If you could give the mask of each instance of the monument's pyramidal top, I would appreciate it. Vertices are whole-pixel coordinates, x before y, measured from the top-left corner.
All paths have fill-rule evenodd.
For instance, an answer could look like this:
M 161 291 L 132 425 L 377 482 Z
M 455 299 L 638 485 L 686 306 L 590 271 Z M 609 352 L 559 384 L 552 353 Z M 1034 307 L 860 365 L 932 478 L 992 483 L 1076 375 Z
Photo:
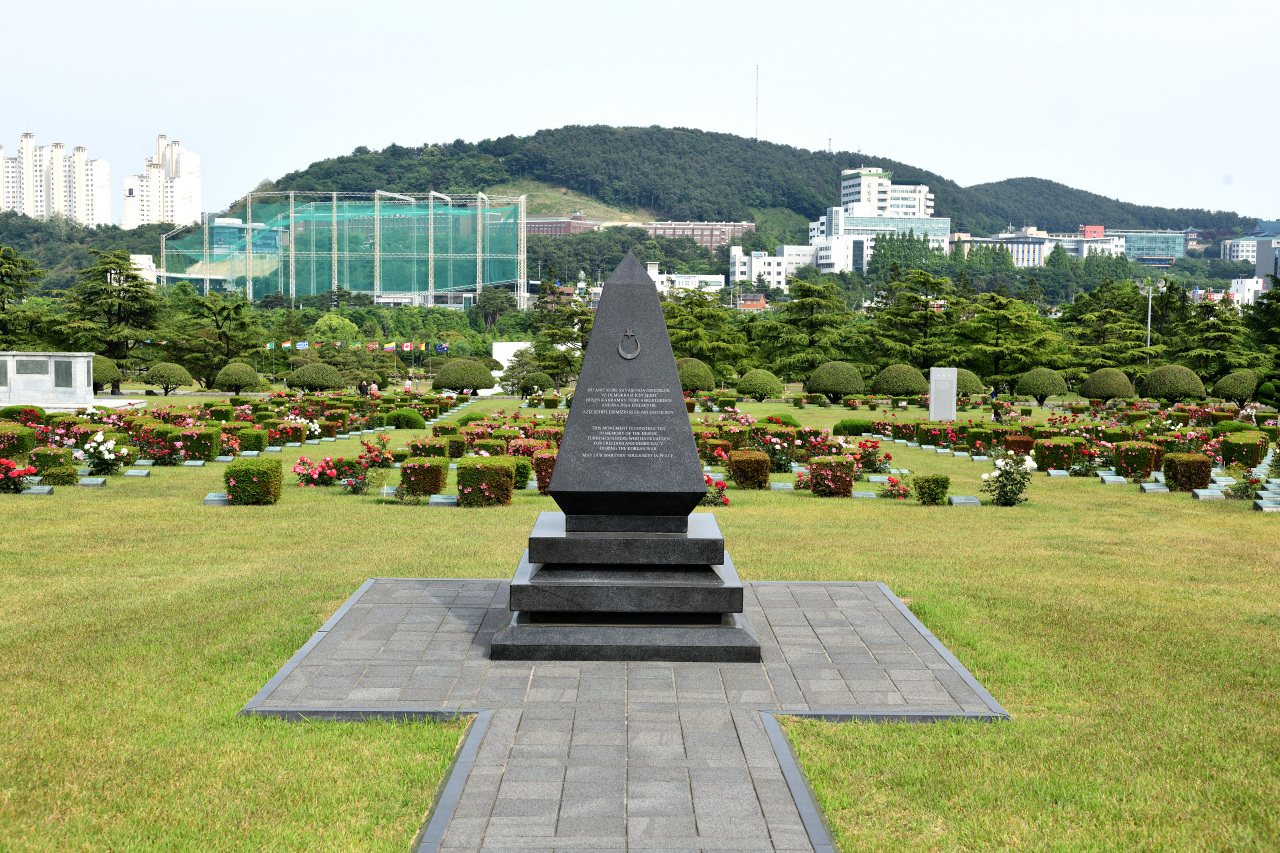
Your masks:
M 565 513 L 567 531 L 620 531 L 685 532 L 688 515 L 707 491 L 656 286 L 641 263 L 629 252 L 604 285 L 551 483 L 550 494 Z

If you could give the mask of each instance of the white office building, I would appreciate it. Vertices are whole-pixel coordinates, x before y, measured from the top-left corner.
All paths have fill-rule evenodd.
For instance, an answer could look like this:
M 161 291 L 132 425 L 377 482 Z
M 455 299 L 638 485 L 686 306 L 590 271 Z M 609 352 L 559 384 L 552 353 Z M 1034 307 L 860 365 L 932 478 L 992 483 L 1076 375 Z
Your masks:
M 873 167 L 862 167 L 854 169 L 841 170 L 841 205 L 849 216 L 864 217 L 899 217 L 922 218 L 932 217 L 934 212 L 934 196 L 927 185 L 892 184 L 892 173 Z
M 1245 237 L 1229 240 L 1224 240 L 1221 245 L 1221 259 L 1233 262 L 1241 262 L 1256 263 L 1259 237 Z
M 157 138 L 155 154 L 146 158 L 142 174 L 126 176 L 124 183 L 124 213 L 120 224 L 125 230 L 156 223 L 179 225 L 199 224 L 201 212 L 201 159 L 199 155 L 183 148 L 178 140 L 169 141 L 164 134 Z
M 108 225 L 111 221 L 110 188 L 110 166 L 104 159 L 89 159 L 85 146 L 76 146 L 68 153 L 63 142 L 38 147 L 33 133 L 24 133 L 20 139 L 16 156 L 6 157 L 4 147 L 0 147 L 0 210 L 13 210 L 33 218 L 48 219 L 55 215 L 61 215 L 88 226 Z
M 666 273 L 659 273 L 658 262 L 648 262 L 646 266 L 647 272 L 653 281 L 659 293 L 664 296 L 676 290 L 680 290 L 713 293 L 723 290 L 725 286 L 725 277 L 721 275 L 709 275 Z
M 1264 293 L 1270 290 L 1270 280 L 1262 277 L 1251 277 L 1232 280 L 1228 293 L 1230 298 L 1237 307 L 1242 309 L 1246 305 L 1252 305 Z

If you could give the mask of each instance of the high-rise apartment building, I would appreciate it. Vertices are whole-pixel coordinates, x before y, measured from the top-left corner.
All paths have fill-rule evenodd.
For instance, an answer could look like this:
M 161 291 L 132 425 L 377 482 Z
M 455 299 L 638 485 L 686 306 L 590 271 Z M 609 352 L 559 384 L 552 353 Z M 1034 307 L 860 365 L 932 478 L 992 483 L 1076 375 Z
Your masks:
M 121 221 L 122 228 L 130 229 L 149 224 L 166 223 L 177 225 L 199 224 L 201 215 L 201 160 L 199 155 L 183 148 L 178 140 L 169 141 L 164 134 L 157 138 L 155 154 L 146 158 L 142 174 L 126 176 L 124 183 L 124 214 Z
M 21 135 L 16 157 L 6 157 L 0 145 L 0 210 L 14 210 L 33 218 L 47 219 L 54 215 L 62 215 L 88 226 L 110 225 L 110 166 L 104 159 L 90 159 L 84 146 L 77 146 L 68 154 L 63 142 L 39 147 L 32 132 Z

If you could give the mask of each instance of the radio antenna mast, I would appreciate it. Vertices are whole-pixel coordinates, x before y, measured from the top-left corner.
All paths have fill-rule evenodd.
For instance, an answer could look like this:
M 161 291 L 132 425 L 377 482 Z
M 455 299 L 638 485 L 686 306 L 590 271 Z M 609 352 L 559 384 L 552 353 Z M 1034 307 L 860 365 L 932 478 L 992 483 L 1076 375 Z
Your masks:
M 753 139 L 758 140 L 759 97 L 759 64 L 756 65 L 755 82 L 755 127 Z

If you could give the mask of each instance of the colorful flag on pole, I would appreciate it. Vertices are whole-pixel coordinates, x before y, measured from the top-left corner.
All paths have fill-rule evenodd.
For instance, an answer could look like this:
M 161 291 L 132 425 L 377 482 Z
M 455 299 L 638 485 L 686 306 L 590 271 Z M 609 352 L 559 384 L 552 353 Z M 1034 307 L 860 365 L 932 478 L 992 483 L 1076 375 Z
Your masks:
M 268 350 L 274 350 L 275 346 L 275 342 L 268 342 L 266 346 L 267 351 Z
M 440 344 L 435 346 L 436 353 L 442 353 L 447 352 L 449 348 L 448 344 Z
M 421 351 L 425 351 L 426 347 L 426 343 L 419 343 L 418 346 L 418 350 Z
M 304 350 L 309 348 L 309 341 L 298 341 L 295 347 L 296 350 Z
M 379 345 L 377 341 L 373 342 L 369 342 L 366 347 L 366 350 L 370 352 L 376 351 Z
M 394 351 L 395 347 L 395 342 L 384 344 L 383 349 L 385 351 Z
M 408 342 L 404 342 L 400 348 L 404 351 L 410 351 L 412 348 L 412 343 Z
M 340 342 L 336 341 L 335 340 L 334 344 L 334 348 L 341 348 L 342 344 Z
M 282 348 L 292 348 L 292 340 L 285 340 L 281 345 Z

